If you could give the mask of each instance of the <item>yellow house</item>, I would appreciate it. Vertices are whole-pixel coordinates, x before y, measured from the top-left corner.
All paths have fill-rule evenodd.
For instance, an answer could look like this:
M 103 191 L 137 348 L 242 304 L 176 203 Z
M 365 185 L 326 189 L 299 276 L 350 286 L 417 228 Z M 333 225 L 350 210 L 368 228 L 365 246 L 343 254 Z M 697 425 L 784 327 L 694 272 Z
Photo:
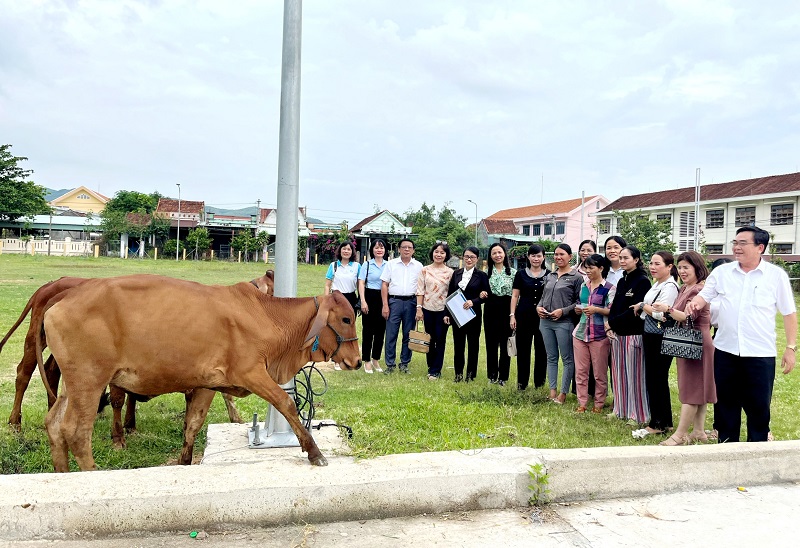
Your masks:
M 49 203 L 52 207 L 62 209 L 70 209 L 76 211 L 98 214 L 103 210 L 110 199 L 107 197 L 84 186 L 79 186 L 52 200 Z

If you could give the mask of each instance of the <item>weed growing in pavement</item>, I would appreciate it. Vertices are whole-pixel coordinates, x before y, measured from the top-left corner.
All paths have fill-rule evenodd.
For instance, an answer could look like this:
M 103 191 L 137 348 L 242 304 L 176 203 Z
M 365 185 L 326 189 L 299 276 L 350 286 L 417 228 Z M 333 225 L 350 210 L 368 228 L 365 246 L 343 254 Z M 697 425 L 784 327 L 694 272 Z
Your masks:
M 548 489 L 549 481 L 549 475 L 547 474 L 545 466 L 541 463 L 531 464 L 528 472 L 530 480 L 528 487 L 532 493 L 528 504 L 535 506 L 541 506 L 549 503 L 550 490 Z

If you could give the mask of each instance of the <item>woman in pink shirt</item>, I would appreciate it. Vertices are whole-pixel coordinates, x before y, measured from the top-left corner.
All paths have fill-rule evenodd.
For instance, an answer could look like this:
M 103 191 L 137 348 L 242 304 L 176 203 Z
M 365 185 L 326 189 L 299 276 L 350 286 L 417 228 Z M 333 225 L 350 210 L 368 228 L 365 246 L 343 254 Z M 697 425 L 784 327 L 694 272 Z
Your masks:
M 418 278 L 416 295 L 417 303 L 415 318 L 417 322 L 424 321 L 425 330 L 431 337 L 429 350 L 426 356 L 429 380 L 438 380 L 440 376 L 443 365 L 447 332 L 449 325 L 444 322 L 445 312 L 445 304 L 448 293 L 449 284 L 454 270 L 445 264 L 451 258 L 451 251 L 446 242 L 436 242 L 428 254 L 432 264 L 424 266 Z

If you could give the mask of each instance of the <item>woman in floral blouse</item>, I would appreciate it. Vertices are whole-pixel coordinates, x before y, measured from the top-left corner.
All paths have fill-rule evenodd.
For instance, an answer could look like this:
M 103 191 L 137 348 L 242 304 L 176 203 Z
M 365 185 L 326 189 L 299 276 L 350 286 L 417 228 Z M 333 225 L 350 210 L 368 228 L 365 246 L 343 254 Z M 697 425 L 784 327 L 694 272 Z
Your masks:
M 445 264 L 451 258 L 451 251 L 446 242 L 436 242 L 429 253 L 431 264 L 424 266 L 418 278 L 416 297 L 417 301 L 416 316 L 416 322 L 424 321 L 425 331 L 431 335 L 430 347 L 426 357 L 428 368 L 428 380 L 439 380 L 443 365 L 447 332 L 449 325 L 444 322 L 445 312 L 445 304 L 448 293 L 449 284 L 454 270 Z
M 484 320 L 484 332 L 487 361 L 487 373 L 490 383 L 496 383 L 502 386 L 507 382 L 509 377 L 510 361 L 506 347 L 508 338 L 512 333 L 509 320 L 509 314 L 513 281 L 517 270 L 510 267 L 507 251 L 504 245 L 500 243 L 493 243 L 489 249 L 490 266 L 489 271 L 489 282 L 490 292 L 486 302 Z

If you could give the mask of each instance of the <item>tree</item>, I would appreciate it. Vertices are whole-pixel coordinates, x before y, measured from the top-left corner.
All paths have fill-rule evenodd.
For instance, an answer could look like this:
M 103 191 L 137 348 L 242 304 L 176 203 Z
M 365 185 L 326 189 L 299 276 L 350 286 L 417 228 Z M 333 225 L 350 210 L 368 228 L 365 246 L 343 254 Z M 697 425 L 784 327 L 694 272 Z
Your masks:
M 149 194 L 133 191 L 121 190 L 107 203 L 101 215 L 101 226 L 105 240 L 113 240 L 119 238 L 122 233 L 128 233 L 139 239 L 154 235 L 160 238 L 166 238 L 169 234 L 171 222 L 168 218 L 153 215 L 161 195 L 157 191 Z M 137 214 L 130 218 L 129 213 Z
M 14 221 L 20 217 L 49 213 L 51 209 L 45 199 L 46 189 L 27 180 L 34 171 L 21 168 L 18 164 L 23 161 L 27 161 L 27 157 L 15 157 L 10 153 L 11 144 L 0 145 L 0 219 L 5 219 L 9 221 Z
M 649 259 L 658 250 L 675 251 L 675 245 L 671 238 L 672 230 L 668 220 L 654 220 L 640 210 L 627 212 L 615 210 L 614 213 L 617 219 L 619 233 L 628 243 L 633 245 L 641 251 L 643 260 Z
M 150 195 L 134 191 L 120 190 L 114 196 L 106 205 L 103 212 L 121 212 L 128 213 L 141 211 L 148 214 L 152 213 L 157 207 L 159 194 L 155 192 Z
M 428 262 L 428 252 L 436 241 L 446 241 L 453 254 L 458 255 L 462 254 L 464 249 L 472 244 L 472 234 L 466 230 L 467 218 L 457 214 L 450 206 L 452 202 L 445 202 L 441 209 L 437 210 L 436 206 L 430 206 L 424 201 L 419 210 L 415 211 L 410 209 L 402 216 L 398 216 L 407 225 L 412 226 L 414 231 L 417 235 L 415 242 L 415 257 L 422 262 Z
M 196 251 L 199 255 L 210 249 L 213 241 L 207 229 L 205 228 L 197 228 L 189 231 L 189 232 L 185 239 L 186 247 L 191 250 Z

